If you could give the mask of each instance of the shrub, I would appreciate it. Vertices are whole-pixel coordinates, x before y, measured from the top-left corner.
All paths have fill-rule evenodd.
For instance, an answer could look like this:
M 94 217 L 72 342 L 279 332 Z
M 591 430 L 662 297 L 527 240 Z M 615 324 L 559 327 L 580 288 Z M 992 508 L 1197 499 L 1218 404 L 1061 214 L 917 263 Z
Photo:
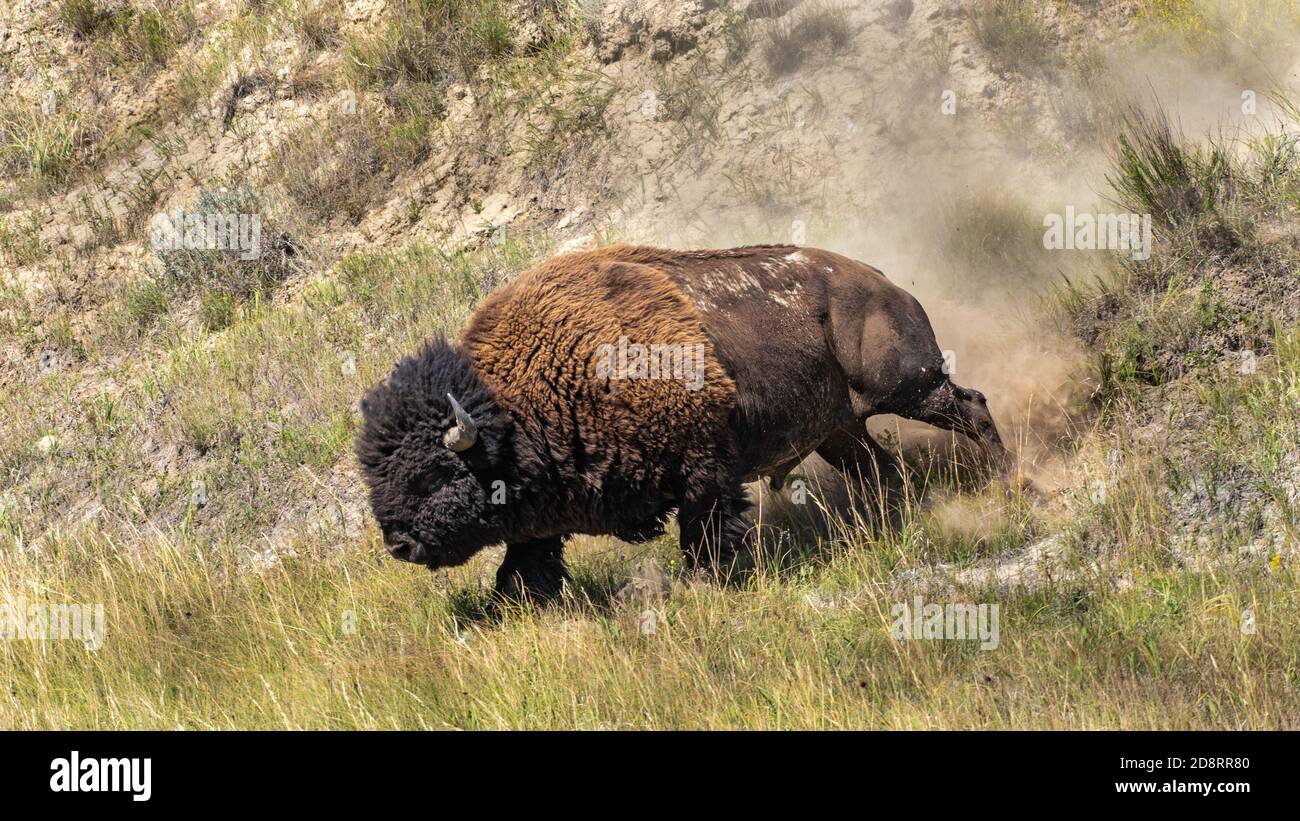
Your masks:
M 810 7 L 791 22 L 783 18 L 774 21 L 768 30 L 768 38 L 763 53 L 766 64 L 773 75 L 781 75 L 793 72 L 808 58 L 814 46 L 822 45 L 835 53 L 848 44 L 852 36 L 845 7 L 819 4 Z
M 379 86 L 405 81 L 417 83 L 443 83 L 451 79 L 468 79 L 484 63 L 512 52 L 511 27 L 500 0 L 396 0 L 390 4 L 385 24 L 376 32 L 349 36 L 345 49 L 347 70 L 354 85 Z
M 437 88 L 426 84 L 402 83 L 389 89 L 390 107 L 371 101 L 354 111 L 332 110 L 322 120 L 306 124 L 295 137 L 282 143 L 275 153 L 273 168 L 286 193 L 316 219 L 326 221 L 339 214 L 356 221 L 387 189 L 387 184 L 398 174 L 415 166 L 428 154 L 428 129 L 441 112 L 441 97 Z
M 154 234 L 155 251 L 162 264 L 163 281 L 174 290 L 185 294 L 194 290 L 222 295 L 232 305 L 255 294 L 270 291 L 294 271 L 295 247 L 273 222 L 265 219 L 263 198 L 248 189 L 201 191 L 192 205 L 184 209 L 184 235 L 174 224 L 174 215 L 165 215 L 173 229 Z M 223 315 L 222 301 L 214 297 L 213 317 Z
M 983 0 L 971 11 L 971 24 L 975 38 L 990 55 L 995 65 L 1001 68 L 1022 71 L 1050 66 L 1053 60 L 1050 35 L 1034 14 L 1025 0 Z

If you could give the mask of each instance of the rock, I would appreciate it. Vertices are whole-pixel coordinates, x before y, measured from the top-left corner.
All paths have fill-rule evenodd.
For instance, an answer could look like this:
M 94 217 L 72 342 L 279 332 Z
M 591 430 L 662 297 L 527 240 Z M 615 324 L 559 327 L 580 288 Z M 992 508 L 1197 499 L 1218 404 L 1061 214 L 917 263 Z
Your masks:
M 590 9 L 591 20 L 589 27 L 598 58 L 604 63 L 610 63 L 620 59 L 628 48 L 635 45 L 649 45 L 652 58 L 657 61 L 664 61 L 695 48 L 698 42 L 695 32 L 702 28 L 707 20 L 705 3 L 694 0 L 678 3 L 647 3 L 640 0 L 612 0 L 599 9 Z
M 638 629 L 641 635 L 655 635 L 657 631 L 658 621 L 659 621 L 658 612 L 652 609 L 648 609 L 641 612 L 638 617 Z
M 647 558 L 637 565 L 631 578 L 614 595 L 614 600 L 623 605 L 633 604 L 644 605 L 665 601 L 672 592 L 672 580 L 653 558 Z

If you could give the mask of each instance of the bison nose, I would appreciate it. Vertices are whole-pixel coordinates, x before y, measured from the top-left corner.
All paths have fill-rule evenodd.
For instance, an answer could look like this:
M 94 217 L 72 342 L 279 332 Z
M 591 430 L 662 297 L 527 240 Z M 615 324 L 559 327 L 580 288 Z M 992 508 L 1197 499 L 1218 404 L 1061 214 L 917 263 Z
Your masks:
M 393 557 L 400 560 L 421 563 L 426 559 L 426 552 L 424 547 L 407 533 L 396 531 L 384 531 L 384 542 Z

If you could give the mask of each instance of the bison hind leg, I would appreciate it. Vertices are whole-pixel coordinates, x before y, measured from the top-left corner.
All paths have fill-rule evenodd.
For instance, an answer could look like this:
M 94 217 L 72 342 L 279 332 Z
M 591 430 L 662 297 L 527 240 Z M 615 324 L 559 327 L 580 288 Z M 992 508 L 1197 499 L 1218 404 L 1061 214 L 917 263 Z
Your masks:
M 838 429 L 817 448 L 817 454 L 849 480 L 857 480 L 869 487 L 882 487 L 900 477 L 902 472 L 898 458 L 877 443 L 862 423 L 858 423 Z
M 495 594 L 501 599 L 509 602 L 522 603 L 545 604 L 560 598 L 569 579 L 567 568 L 562 556 L 563 544 L 559 536 L 525 542 L 508 544 L 505 558 L 496 575 Z

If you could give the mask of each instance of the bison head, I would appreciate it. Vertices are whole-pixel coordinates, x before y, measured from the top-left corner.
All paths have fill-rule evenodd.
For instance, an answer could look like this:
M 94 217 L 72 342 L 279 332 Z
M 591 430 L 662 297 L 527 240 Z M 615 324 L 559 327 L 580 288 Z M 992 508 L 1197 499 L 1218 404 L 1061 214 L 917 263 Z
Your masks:
M 399 360 L 389 377 L 371 390 L 360 404 L 365 422 L 355 449 L 369 489 L 372 509 L 383 533 L 385 544 L 394 557 L 435 568 L 463 563 L 484 546 L 501 540 L 502 504 L 492 504 L 495 481 L 510 483 L 504 457 L 512 427 L 509 415 L 502 410 L 464 352 L 439 337 L 416 356 Z

